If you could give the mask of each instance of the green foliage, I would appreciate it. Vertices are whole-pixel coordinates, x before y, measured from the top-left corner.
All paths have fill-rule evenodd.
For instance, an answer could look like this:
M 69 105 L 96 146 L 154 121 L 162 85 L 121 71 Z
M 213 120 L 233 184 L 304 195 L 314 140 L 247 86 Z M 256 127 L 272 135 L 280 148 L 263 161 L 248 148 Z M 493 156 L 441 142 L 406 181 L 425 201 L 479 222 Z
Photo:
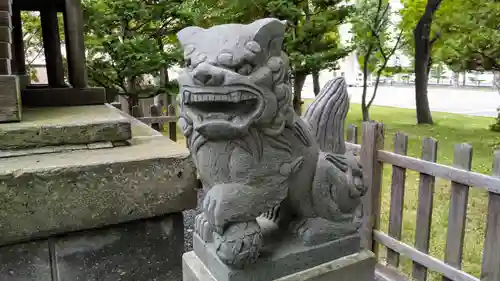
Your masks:
M 443 1 L 433 20 L 431 36 L 439 36 L 432 49 L 431 54 L 434 60 L 442 62 L 449 66 L 453 71 L 476 70 L 500 70 L 500 36 L 500 31 L 498 27 L 500 23 L 500 2 L 487 0 L 455 0 L 453 1 Z M 408 43 L 405 50 L 408 55 L 413 55 L 413 30 L 424 11 L 426 0 L 400 0 L 405 5 L 401 12 L 402 18 L 401 27 L 404 31 L 404 38 Z
M 496 122 L 490 126 L 490 130 L 496 132 L 500 132 L 500 108 L 498 108 L 497 111 L 498 111 L 498 115 L 496 119 Z
M 149 75 L 156 76 L 162 68 L 166 68 L 179 63 L 181 56 L 175 37 L 176 32 L 187 25 L 188 11 L 185 7 L 187 1 L 177 0 L 117 0 L 113 1 L 101 0 L 83 0 L 84 7 L 88 73 L 90 82 L 95 85 L 115 90 L 121 94 L 131 96 L 135 99 L 153 96 L 163 91 L 167 91 L 175 85 L 170 85 L 162 89 L 150 85 L 145 80 Z
M 442 64 L 443 63 L 439 63 L 432 67 L 430 75 L 434 78 L 438 80 L 439 80 L 444 77 L 445 71 L 445 70 Z
M 388 29 L 391 24 L 389 17 L 390 15 L 390 6 L 387 0 L 382 0 L 379 4 L 379 0 L 363 0 L 358 3 L 355 16 L 354 15 L 352 22 L 352 32 L 354 35 L 354 42 L 357 51 L 359 64 L 363 66 L 368 57 L 368 70 L 370 73 L 376 71 L 379 66 L 382 59 L 381 51 L 385 51 L 381 48 L 386 48 L 387 44 L 390 39 L 390 32 Z
M 353 26 L 352 31 L 354 34 L 354 41 L 358 55 L 358 60 L 360 65 L 364 65 L 365 59 L 369 60 L 368 65 L 368 72 L 384 72 L 388 62 L 394 53 L 400 46 L 400 33 L 392 27 L 396 26 L 391 20 L 391 6 L 387 0 L 363 0 L 359 2 L 356 14 L 352 21 Z M 402 71 L 400 67 L 393 67 L 389 72 L 397 72 Z
M 338 26 L 345 22 L 352 11 L 352 6 L 346 5 L 340 0 L 311 0 L 307 1 L 301 0 L 210 0 L 198 0 L 197 7 L 202 10 L 204 18 L 199 17 L 196 22 L 202 26 L 209 26 L 215 24 L 232 22 L 245 23 L 251 22 L 258 18 L 267 17 L 273 17 L 288 21 L 289 27 L 284 44 L 291 61 L 291 65 L 294 71 L 306 74 L 328 68 L 335 68 L 338 60 L 346 56 L 352 50 L 347 46 L 342 46 L 338 30 Z

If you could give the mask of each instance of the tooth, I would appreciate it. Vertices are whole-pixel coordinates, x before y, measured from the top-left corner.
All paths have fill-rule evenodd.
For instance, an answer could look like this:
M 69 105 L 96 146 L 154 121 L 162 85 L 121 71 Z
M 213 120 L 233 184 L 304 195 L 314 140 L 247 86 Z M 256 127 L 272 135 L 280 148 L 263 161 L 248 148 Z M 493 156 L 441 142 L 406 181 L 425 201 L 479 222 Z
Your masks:
M 183 99 L 183 103 L 188 103 L 190 102 L 191 92 L 190 92 L 186 90 L 183 92 L 182 101 Z
M 231 93 L 231 97 L 232 101 L 237 102 L 241 100 L 241 92 L 237 91 L 239 92 L 235 92 Z
M 253 95 L 248 93 L 244 93 L 242 99 L 245 100 L 249 100 L 253 98 Z

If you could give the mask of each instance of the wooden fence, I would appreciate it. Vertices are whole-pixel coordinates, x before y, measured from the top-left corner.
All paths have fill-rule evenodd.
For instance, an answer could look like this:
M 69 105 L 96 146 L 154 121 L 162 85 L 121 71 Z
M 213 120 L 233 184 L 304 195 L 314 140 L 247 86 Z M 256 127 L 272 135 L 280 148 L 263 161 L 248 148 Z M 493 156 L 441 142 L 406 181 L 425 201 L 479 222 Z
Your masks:
M 384 151 L 384 125 L 376 122 L 364 122 L 362 130 L 362 145 L 357 144 L 357 127 L 349 126 L 348 130 L 347 145 L 348 149 L 359 155 L 363 166 L 364 175 L 370 189 L 364 199 L 363 206 L 364 217 L 363 240 L 364 248 L 371 249 L 378 257 L 380 244 L 387 248 L 386 269 L 398 269 L 401 254 L 413 261 L 412 279 L 419 281 L 426 281 L 428 270 L 439 273 L 444 281 L 500 281 L 500 150 L 494 154 L 493 177 L 471 171 L 472 147 L 467 144 L 459 144 L 455 146 L 453 167 L 436 163 L 437 149 L 437 141 L 431 138 L 423 139 L 421 159 L 406 156 L 407 151 L 408 137 L 402 133 L 395 134 L 394 152 Z M 489 194 L 488 210 L 483 254 L 481 278 L 479 279 L 461 270 L 465 231 L 469 187 L 485 188 Z M 429 255 L 429 247 L 435 179 L 440 178 L 452 181 L 447 236 L 444 261 Z M 411 246 L 401 242 L 403 215 L 405 182 L 407 170 L 415 171 L 420 173 L 415 239 L 415 245 Z M 388 233 L 380 231 L 382 174 L 384 163 L 392 166 L 391 196 Z
M 135 117 L 140 121 L 150 126 L 154 129 L 160 132 L 164 132 L 165 128 L 165 125 L 167 125 L 169 137 L 173 142 L 177 141 L 177 126 L 176 124 L 179 118 L 176 114 L 176 110 L 174 105 L 169 105 L 166 107 L 161 104 L 151 104 L 150 109 L 149 116 Z M 111 104 L 120 110 L 122 106 L 119 102 L 115 102 Z M 130 114 L 133 116 L 137 116 L 139 115 L 133 112 Z M 134 111 L 135 107 L 131 110 Z

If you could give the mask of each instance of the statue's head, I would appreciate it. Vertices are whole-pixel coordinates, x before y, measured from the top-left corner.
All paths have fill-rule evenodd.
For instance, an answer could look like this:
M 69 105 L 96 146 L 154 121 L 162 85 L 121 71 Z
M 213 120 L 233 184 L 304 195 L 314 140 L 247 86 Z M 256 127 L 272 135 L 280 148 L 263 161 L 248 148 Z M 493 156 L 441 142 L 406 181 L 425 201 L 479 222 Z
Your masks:
M 271 130 L 282 130 L 291 118 L 291 89 L 288 83 L 288 58 L 281 52 L 286 26 L 282 21 L 275 19 L 261 19 L 247 25 L 237 24 L 218 25 L 207 29 L 196 27 L 186 27 L 177 34 L 184 51 L 185 68 L 178 78 L 184 134 L 189 135 L 194 130 L 208 139 L 230 139 L 246 134 L 251 126 L 257 126 Z

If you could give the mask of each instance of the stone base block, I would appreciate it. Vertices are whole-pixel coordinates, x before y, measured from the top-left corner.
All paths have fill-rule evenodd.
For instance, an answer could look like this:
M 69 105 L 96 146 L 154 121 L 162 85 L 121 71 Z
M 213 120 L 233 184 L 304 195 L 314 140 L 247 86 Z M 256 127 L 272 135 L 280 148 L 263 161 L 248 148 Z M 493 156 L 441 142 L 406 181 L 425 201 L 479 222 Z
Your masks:
M 21 121 L 22 116 L 21 101 L 19 80 L 16 75 L 0 75 L 0 123 L 7 122 L 17 122 Z
M 269 281 L 278 279 L 288 275 L 297 273 L 360 251 L 360 240 L 358 235 L 354 235 L 316 246 L 309 247 L 304 245 L 299 241 L 293 237 L 281 237 L 281 239 L 273 239 L 269 233 L 264 233 L 264 247 L 256 264 L 246 267 L 242 270 L 233 269 L 227 266 L 220 261 L 215 252 L 215 246 L 211 243 L 205 243 L 197 234 L 193 235 L 193 246 L 194 252 L 199 260 L 206 266 L 217 281 Z
M 39 241 L 0 247 L 0 281 L 52 281 L 52 276 L 49 245 L 49 240 Z
M 0 281 L 129 281 L 180 281 L 182 277 L 182 260 L 184 232 L 182 213 L 176 213 L 170 215 L 132 222 L 99 229 L 94 229 L 65 235 L 29 243 L 17 244 L 0 247 Z
M 238 274 L 231 276 L 231 280 L 260 281 L 329 281 L 333 280 L 338 281 L 375 281 L 374 273 L 376 262 L 375 255 L 368 251 L 362 251 L 347 256 L 336 259 L 332 261 L 279 278 L 273 280 L 271 276 L 263 277 L 265 276 L 258 277 L 253 275 L 247 276 Z M 183 281 L 221 281 L 227 279 L 215 279 L 213 272 L 209 270 L 193 251 L 183 255 Z M 279 271 L 281 268 L 274 268 L 273 271 Z
M 114 227 L 77 233 L 55 240 L 54 251 L 57 276 L 53 281 L 97 280 L 102 281 L 136 281 L 140 280 L 149 281 L 163 280 L 168 281 L 181 281 L 181 272 L 184 234 L 183 223 L 183 217 L 181 213 L 124 224 Z

